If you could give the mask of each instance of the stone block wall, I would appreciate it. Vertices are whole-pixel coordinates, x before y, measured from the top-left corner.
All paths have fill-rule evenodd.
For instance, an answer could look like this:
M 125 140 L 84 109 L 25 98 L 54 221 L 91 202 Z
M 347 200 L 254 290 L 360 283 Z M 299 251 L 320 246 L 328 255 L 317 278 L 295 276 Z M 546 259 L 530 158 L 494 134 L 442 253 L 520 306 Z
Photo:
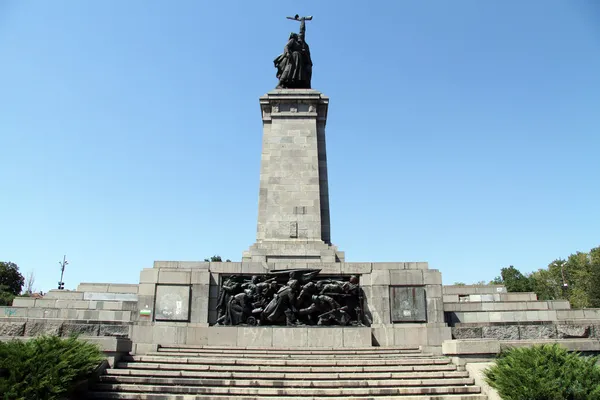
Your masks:
M 344 263 L 283 262 L 277 263 L 247 262 L 190 262 L 156 261 L 153 268 L 145 269 L 141 272 L 137 306 L 139 317 L 132 331 L 132 339 L 138 346 L 137 351 L 151 349 L 158 344 L 189 344 L 248 345 L 286 347 L 305 344 L 330 343 L 319 336 L 324 332 L 322 327 L 291 328 L 281 327 L 215 327 L 217 316 L 216 308 L 221 275 L 242 275 L 265 274 L 274 269 L 307 268 L 320 268 L 321 275 L 340 276 L 358 275 L 364 297 L 364 305 L 368 328 L 343 327 L 331 327 L 343 338 L 342 343 L 332 342 L 331 346 L 348 346 L 352 343 L 363 345 L 392 346 L 412 345 L 441 350 L 441 343 L 450 338 L 450 328 L 444 323 L 441 276 L 438 270 L 429 270 L 427 263 L 408 262 L 390 263 Z M 161 300 L 157 294 L 157 287 L 170 285 L 174 287 L 189 286 L 189 313 L 184 313 L 180 320 L 157 320 Z M 421 296 L 408 309 L 398 310 L 408 316 L 406 321 L 393 322 L 394 301 L 392 288 L 401 288 Z M 410 321 L 413 311 L 419 314 L 419 321 Z M 186 289 L 178 302 L 186 303 Z M 353 340 L 351 332 L 363 332 Z M 145 311 L 151 312 L 143 317 Z M 367 330 L 369 339 L 365 340 Z
M 0 336 L 15 337 L 28 337 L 46 334 L 69 336 L 75 334 L 88 337 L 103 336 L 129 337 L 132 325 L 137 318 L 137 285 L 81 284 L 79 289 L 93 289 L 99 292 L 69 291 L 51 290 L 44 298 L 38 299 L 23 297 L 15 298 L 11 307 L 0 307 Z M 122 297 L 127 300 L 117 300 Z M 110 292 L 109 286 L 113 286 Z M 99 300 L 89 300 L 95 298 Z
M 443 286 L 445 320 L 451 328 L 453 339 L 533 340 L 556 339 L 593 339 L 600 337 L 600 309 L 571 309 L 569 302 L 564 300 L 546 301 L 538 301 L 535 293 L 507 293 L 503 286 L 484 285 L 486 286 Z

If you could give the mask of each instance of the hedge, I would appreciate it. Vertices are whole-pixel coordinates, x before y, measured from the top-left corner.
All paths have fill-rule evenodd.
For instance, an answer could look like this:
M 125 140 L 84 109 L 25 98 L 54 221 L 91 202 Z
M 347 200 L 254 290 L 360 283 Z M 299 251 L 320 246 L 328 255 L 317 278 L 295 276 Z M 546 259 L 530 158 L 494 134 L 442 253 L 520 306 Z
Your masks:
M 557 344 L 550 345 L 546 344 L 529 347 L 513 348 L 501 352 L 496 361 L 495 365 L 485 371 L 486 380 L 490 386 L 496 389 L 503 400 L 600 400 L 600 366 L 597 365 L 599 357 L 584 357 L 577 353 L 572 353 Z
M 0 391 L 3 400 L 53 400 L 66 399 L 77 383 L 87 378 L 100 364 L 104 358 L 102 352 L 96 345 L 81 341 L 74 337 L 64 339 L 54 336 L 41 336 L 27 341 L 15 340 L 0 343 L 0 370 L 4 370 L 4 376 L 0 376 Z

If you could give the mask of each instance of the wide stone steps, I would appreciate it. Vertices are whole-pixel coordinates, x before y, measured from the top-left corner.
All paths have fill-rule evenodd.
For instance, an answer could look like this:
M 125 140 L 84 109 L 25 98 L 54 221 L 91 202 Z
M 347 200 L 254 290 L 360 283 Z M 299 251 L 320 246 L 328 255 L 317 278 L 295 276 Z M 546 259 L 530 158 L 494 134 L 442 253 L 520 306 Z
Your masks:
M 309 358 L 300 359 L 296 358 L 281 359 L 257 358 L 231 358 L 227 357 L 213 358 L 198 356 L 188 357 L 190 356 L 182 357 L 145 355 L 143 356 L 129 356 L 122 358 L 126 362 L 153 363 L 162 364 L 167 364 L 171 363 L 209 366 L 214 365 L 245 366 L 259 366 L 298 367 L 321 367 L 325 366 L 334 367 L 349 366 L 347 367 L 360 366 L 386 366 L 391 365 L 395 366 L 408 365 L 443 365 L 452 364 L 448 358 L 439 357 L 421 358 L 367 358 L 359 357 L 348 359 L 338 359 L 321 357 L 317 359 Z
M 102 376 L 100 382 L 105 383 L 138 384 L 165 385 L 188 386 L 201 386 L 252 387 L 321 388 L 338 388 L 342 387 L 346 388 L 363 387 L 403 387 L 426 386 L 455 386 L 474 385 L 473 379 L 468 378 L 446 379 L 398 379 L 358 380 L 354 379 L 350 380 L 341 380 L 337 379 L 327 380 L 288 380 L 284 379 L 280 380 L 270 379 L 209 379 L 187 378 L 167 378 L 151 377 L 129 376 Z
M 310 379 L 311 381 L 322 380 L 359 379 L 433 379 L 460 378 L 468 378 L 469 374 L 465 371 L 448 370 L 446 371 L 427 371 L 405 372 L 376 372 L 318 373 L 312 372 L 308 373 L 284 373 L 275 371 L 261 372 L 261 377 L 276 380 L 305 380 Z M 129 376 L 152 377 L 171 377 L 175 378 L 179 377 L 201 379 L 242 379 L 256 380 L 257 376 L 255 372 L 208 371 L 170 370 L 142 369 L 111 369 L 106 371 L 106 376 Z
M 364 366 L 358 362 L 356 366 L 345 366 L 343 369 L 336 365 L 318 366 L 296 366 L 292 365 L 272 366 L 250 365 L 237 365 L 233 364 L 217 365 L 188 364 L 168 363 L 154 364 L 156 363 L 118 363 L 116 368 L 124 368 L 147 369 L 201 371 L 230 371 L 239 372 L 239 371 L 260 373 L 275 372 L 321 373 L 364 372 L 400 372 L 423 371 L 452 371 L 456 370 L 456 366 L 451 364 L 431 365 L 427 364 L 419 365 L 368 365 Z
M 162 385 L 130 384 L 108 384 L 100 383 L 96 385 L 96 390 L 125 392 L 173 394 L 219 395 L 268 397 L 285 395 L 298 397 L 317 396 L 338 397 L 361 396 L 376 396 L 434 394 L 459 394 L 480 393 L 480 388 L 473 386 L 430 386 L 408 387 L 396 387 L 334 388 L 288 388 L 237 387 L 203 386 L 184 386 Z
M 284 349 L 188 347 L 163 347 L 150 354 L 128 356 L 103 375 L 95 386 L 90 398 L 103 399 L 176 400 L 207 399 L 329 399 L 344 398 L 349 400 L 357 399 L 450 400 L 486 400 L 467 372 L 457 370 L 448 358 L 424 354 L 415 348 L 312 349 Z
M 145 400 L 164 400 L 168 399 L 185 400 L 224 400 L 233 398 L 236 400 L 256 400 L 257 396 L 244 396 L 218 395 L 196 395 L 198 394 L 184 395 L 179 394 L 174 397 L 167 395 L 152 393 L 131 393 L 91 393 L 88 398 L 98 399 Z M 487 400 L 487 396 L 483 395 L 469 394 L 464 395 L 417 395 L 413 396 L 409 395 L 395 396 L 346 396 L 345 399 L 352 400 L 371 400 L 375 399 L 380 400 Z M 297 400 L 299 396 L 271 396 L 262 398 L 272 400 Z M 307 397 L 300 397 L 305 400 L 331 400 L 336 397 L 308 396 Z
M 284 359 L 297 358 L 298 355 L 280 354 L 243 354 L 245 353 L 233 354 L 205 353 L 197 353 L 187 352 L 183 353 L 173 352 L 166 352 L 153 352 L 146 354 L 153 356 L 161 356 L 196 357 L 217 357 L 240 358 L 255 358 L 258 356 L 261 358 L 276 359 Z M 354 359 L 358 357 L 361 359 L 373 358 L 371 359 L 382 358 L 396 358 L 401 357 L 408 358 L 415 357 L 432 356 L 433 354 L 425 353 L 395 353 L 373 354 L 364 353 L 366 354 L 329 354 L 310 354 L 302 355 L 303 359 L 321 359 L 325 356 L 329 358 L 338 359 Z
M 371 347 L 365 348 L 322 348 L 304 349 L 302 348 L 270 349 L 255 347 L 239 347 L 235 348 L 218 346 L 193 346 L 189 345 L 185 347 L 177 347 L 163 346 L 159 347 L 158 352 L 197 353 L 237 354 L 239 353 L 250 354 L 275 354 L 298 355 L 315 354 L 326 355 L 345 354 L 343 355 L 362 354 L 389 354 L 422 353 L 419 347 L 397 347 L 375 348 Z

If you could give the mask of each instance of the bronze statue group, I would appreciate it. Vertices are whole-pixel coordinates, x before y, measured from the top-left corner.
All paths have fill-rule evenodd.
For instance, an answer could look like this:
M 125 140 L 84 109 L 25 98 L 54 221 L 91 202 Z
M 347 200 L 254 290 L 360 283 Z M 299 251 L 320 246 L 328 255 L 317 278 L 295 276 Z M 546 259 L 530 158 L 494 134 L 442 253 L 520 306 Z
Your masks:
M 362 325 L 362 293 L 357 276 L 352 276 L 346 281 L 318 277 L 319 270 L 290 270 L 274 272 L 266 276 L 254 276 L 247 278 L 240 276 L 232 276 L 224 277 L 217 302 L 217 325 L 285 325 L 289 326 L 308 325 L 326 326 L 331 325 Z

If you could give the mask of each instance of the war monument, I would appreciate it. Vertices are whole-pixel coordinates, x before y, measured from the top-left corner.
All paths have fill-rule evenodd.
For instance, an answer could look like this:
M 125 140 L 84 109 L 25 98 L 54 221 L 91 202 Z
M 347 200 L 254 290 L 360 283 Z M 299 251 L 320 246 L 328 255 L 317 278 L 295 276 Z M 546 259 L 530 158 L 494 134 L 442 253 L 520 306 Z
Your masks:
M 571 310 L 567 301 L 538 301 L 534 293 L 507 293 L 503 286 L 442 286 L 441 273 L 424 262 L 346 262 L 344 253 L 332 243 L 327 166 L 326 128 L 329 98 L 311 86 L 313 64 L 306 38 L 306 23 L 313 17 L 287 17 L 300 24 L 300 32 L 290 34 L 281 54 L 274 59 L 276 87 L 258 99 L 263 128 L 256 241 L 243 252 L 241 262 L 161 261 L 141 271 L 139 284 L 81 283 L 76 291 L 51 290 L 43 299 L 16 298 L 12 307 L 0 307 L 0 337 L 28 338 L 39 334 L 76 335 L 102 345 L 113 367 L 90 396 L 96 398 L 143 399 L 190 398 L 330 398 L 334 397 L 429 399 L 485 400 L 481 391 L 480 362 L 488 360 L 505 347 L 555 340 L 570 348 L 590 352 L 600 352 L 600 309 Z

